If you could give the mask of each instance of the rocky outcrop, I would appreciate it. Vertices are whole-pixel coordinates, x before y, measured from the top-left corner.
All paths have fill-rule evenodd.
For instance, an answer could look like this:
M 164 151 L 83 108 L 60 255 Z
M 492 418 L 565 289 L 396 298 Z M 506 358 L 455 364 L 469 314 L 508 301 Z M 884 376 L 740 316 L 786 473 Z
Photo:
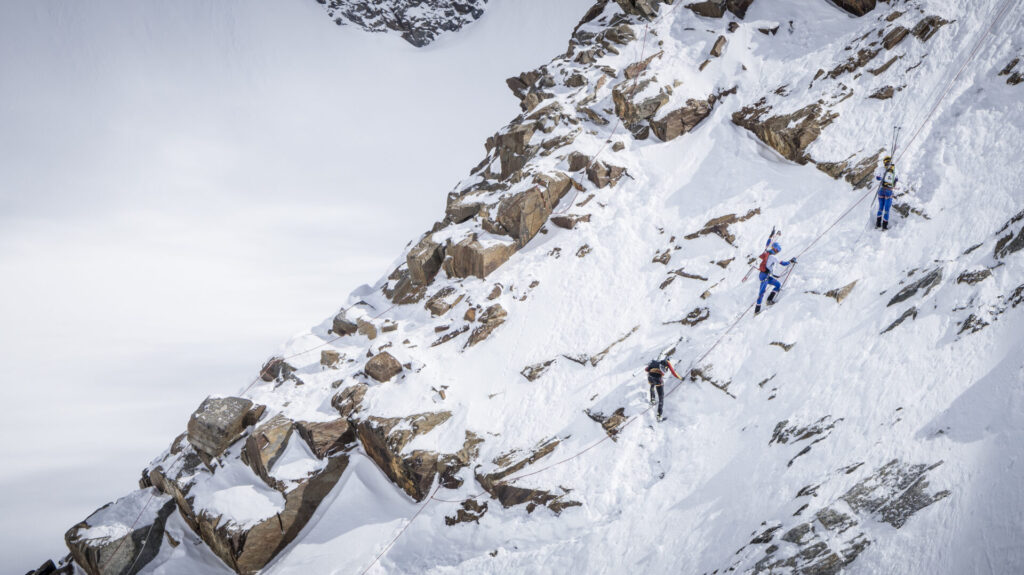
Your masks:
M 396 31 L 412 45 L 419 47 L 427 45 L 445 32 L 455 32 L 482 16 L 487 0 L 316 0 L 325 7 L 328 15 L 337 25 L 354 24 L 369 32 Z
M 491 335 L 493 331 L 503 324 L 507 316 L 505 309 L 499 304 L 493 304 L 487 308 L 479 318 L 480 325 L 476 327 L 467 342 L 466 347 L 471 347 L 481 342 Z
M 654 18 L 657 14 L 662 0 L 615 0 L 626 14 L 645 17 L 646 18 Z
M 689 132 L 710 115 L 718 97 L 713 95 L 705 100 L 688 99 L 685 105 L 658 118 L 652 118 L 649 123 L 656 136 L 664 142 L 671 141 L 680 136 Z
M 646 139 L 649 132 L 648 121 L 655 116 L 661 107 L 668 103 L 672 92 L 669 86 L 658 86 L 652 78 L 641 81 L 627 80 L 614 87 L 612 93 L 616 114 L 620 119 L 625 127 L 638 139 Z
M 686 4 L 685 6 L 698 15 L 711 18 L 722 18 L 727 11 L 732 13 L 742 20 L 745 16 L 746 12 L 754 0 L 706 0 L 701 2 Z
M 910 33 L 923 42 L 927 41 L 943 26 L 951 22 L 935 15 L 931 15 L 925 17 L 915 25 Z
M 151 487 L 135 492 L 101 508 L 65 533 L 65 541 L 76 563 L 90 575 L 133 575 L 139 572 L 158 554 L 163 540 L 166 521 L 175 508 L 174 500 Z M 129 524 L 135 517 L 139 518 L 133 524 Z
M 402 372 L 403 368 L 400 362 L 387 351 L 383 351 L 371 358 L 366 364 L 364 368 L 365 373 L 379 382 L 383 383 L 388 381 L 395 376 Z
M 858 282 L 858 280 L 854 280 L 854 281 L 840 288 L 830 290 L 823 295 L 835 299 L 840 304 L 852 291 Z
M 217 457 L 230 445 L 240 438 L 246 427 L 253 424 L 258 417 L 257 411 L 262 412 L 260 408 L 254 409 L 251 400 L 234 397 L 206 399 L 192 415 L 188 423 L 188 441 L 199 451 L 211 458 Z
M 296 422 L 295 427 L 301 437 L 308 445 L 313 453 L 321 459 L 331 456 L 348 448 L 355 442 L 354 428 L 346 418 L 339 418 L 334 420 L 325 422 Z
M 355 432 L 367 455 L 373 460 L 389 479 L 417 501 L 422 501 L 428 494 L 434 479 L 443 466 L 443 459 L 438 453 L 421 450 L 415 450 L 408 454 L 404 453 L 404 448 L 415 437 L 428 433 L 451 418 L 451 412 L 420 413 L 403 418 L 393 418 L 369 417 L 357 423 Z
M 560 488 L 561 493 L 555 493 L 550 490 L 523 488 L 516 486 L 510 477 L 527 466 L 551 454 L 559 444 L 560 440 L 553 438 L 542 442 L 533 449 L 525 453 L 514 451 L 496 458 L 493 462 L 499 468 L 489 473 L 483 474 L 478 469 L 475 475 L 482 488 L 506 508 L 525 503 L 527 512 L 532 513 L 538 506 L 546 507 L 557 515 L 567 508 L 582 505 L 578 502 L 566 500 L 567 491 Z
M 276 488 L 281 488 L 281 484 L 275 479 L 270 476 L 269 471 L 284 451 L 292 434 L 293 428 L 293 421 L 279 414 L 257 427 L 246 439 L 241 458 L 265 483 Z
M 363 383 L 358 383 L 345 388 L 332 398 L 331 404 L 339 413 L 344 418 L 348 418 L 358 411 L 364 398 L 369 386 Z
M 924 297 L 935 287 L 941 282 L 943 274 L 941 268 L 936 268 L 917 281 L 906 287 L 899 292 L 887 303 L 887 307 L 900 303 L 907 300 L 916 295 L 918 291 L 924 290 Z
M 485 278 L 491 273 L 511 258 L 516 251 L 514 243 L 490 240 L 485 243 L 480 241 L 477 234 L 472 234 L 457 243 L 449 245 L 446 250 L 446 258 L 443 266 L 449 277 L 460 278 L 472 277 Z
M 293 540 L 312 517 L 318 507 L 338 481 L 349 463 L 348 456 L 340 455 L 329 459 L 324 469 L 313 476 L 300 482 L 292 489 L 284 493 L 284 505 L 281 511 L 251 526 L 241 526 L 229 521 L 223 521 L 220 516 L 212 516 L 199 512 L 199 533 L 213 552 L 240 575 L 252 575 L 261 569 Z
M 621 427 L 629 419 L 625 414 L 625 408 L 620 407 L 608 415 L 600 412 L 585 410 L 586 415 L 591 419 L 600 424 L 610 438 L 614 441 Z
M 856 16 L 862 16 L 873 10 L 876 6 L 876 0 L 832 0 L 833 3 L 850 13 Z
M 752 533 L 753 538 L 735 554 L 742 557 L 725 570 L 757 575 L 775 573 L 798 573 L 810 575 L 833 575 L 843 572 L 872 542 L 862 524 L 873 524 L 880 520 L 899 530 L 917 512 L 949 495 L 948 491 L 928 493 L 927 473 L 943 463 L 911 465 L 894 459 L 857 483 L 838 498 L 810 513 L 807 520 L 792 519 L 801 516 L 814 500 L 806 504 L 791 517 L 762 523 L 760 528 Z M 797 498 L 815 498 L 821 485 L 808 485 L 797 494 Z M 847 474 L 855 471 L 862 464 L 856 463 L 845 470 Z
M 357 332 L 358 326 L 356 323 L 348 320 L 344 311 L 342 311 L 336 315 L 332 322 L 332 332 L 339 336 L 351 335 Z
M 754 105 L 745 107 L 734 113 L 732 118 L 734 123 L 749 130 L 765 143 L 786 158 L 800 164 L 805 164 L 812 160 L 806 152 L 807 147 L 818 138 L 822 130 L 838 117 L 838 113 L 832 112 L 818 103 L 812 104 L 788 114 L 769 115 L 772 109 L 763 98 Z
M 718 236 L 727 241 L 730 245 L 734 245 L 735 237 L 729 229 L 730 225 L 748 220 L 756 215 L 760 214 L 760 208 L 755 208 L 750 210 L 744 216 L 738 216 L 735 214 L 728 214 L 712 219 L 705 223 L 702 229 L 698 231 L 685 236 L 685 239 L 692 240 L 704 235 L 713 234 Z

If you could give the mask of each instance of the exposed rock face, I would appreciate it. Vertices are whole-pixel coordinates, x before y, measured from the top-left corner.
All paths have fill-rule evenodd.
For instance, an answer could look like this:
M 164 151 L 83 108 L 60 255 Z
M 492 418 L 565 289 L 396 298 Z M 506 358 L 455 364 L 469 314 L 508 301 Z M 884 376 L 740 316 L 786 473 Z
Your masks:
M 106 505 L 72 528 L 65 535 L 65 541 L 76 563 L 91 575 L 133 575 L 143 569 L 158 553 L 163 540 L 166 521 L 176 507 L 171 497 L 157 493 L 151 486 Z M 123 523 L 124 517 L 141 518 L 133 528 Z
M 351 22 L 369 32 L 384 32 L 389 30 L 399 32 L 404 39 L 418 48 L 427 45 L 443 33 L 456 31 L 479 18 L 483 13 L 487 0 L 316 0 L 326 6 L 328 15 L 338 26 Z
M 383 383 L 388 381 L 395 376 L 402 372 L 403 369 L 401 364 L 396 358 L 386 351 L 382 351 L 376 355 L 367 362 L 364 371 L 370 376 L 376 380 Z
M 309 446 L 312 452 L 319 458 L 326 458 L 345 449 L 355 441 L 354 429 L 346 418 L 339 418 L 328 422 L 297 422 L 295 426 L 301 437 Z
M 739 560 L 727 570 L 757 575 L 787 572 L 815 575 L 837 575 L 872 543 L 867 534 L 858 528 L 862 522 L 873 523 L 880 520 L 899 529 L 917 512 L 949 495 L 948 491 L 929 494 L 926 473 L 942 463 L 912 465 L 896 460 L 892 460 L 858 483 L 833 502 L 820 507 L 810 519 L 785 526 L 793 520 L 773 521 L 736 553 L 749 558 Z M 803 488 L 797 497 L 815 498 L 820 484 Z M 850 466 L 846 473 L 851 473 L 860 467 L 860 463 Z
M 448 420 L 451 416 L 451 412 L 438 412 L 413 415 L 405 418 L 391 418 L 369 417 L 357 424 L 355 432 L 366 452 L 376 463 L 389 479 L 417 501 L 422 501 L 429 493 L 430 487 L 439 470 L 440 457 L 437 453 L 420 450 L 415 450 L 408 454 L 403 453 L 404 448 L 413 438 L 427 433 Z
M 830 297 L 834 299 L 840 304 L 852 291 L 856 285 L 858 280 L 854 280 L 854 281 L 840 288 L 837 288 L 829 291 L 824 294 L 826 297 Z
M 641 16 L 648 18 L 656 17 L 662 0 L 615 0 L 626 14 Z
M 342 418 L 346 418 L 358 411 L 369 386 L 360 382 L 344 389 L 333 397 L 331 403 L 334 408 L 337 409 Z
M 515 245 L 511 242 L 490 241 L 486 244 L 478 241 L 478 235 L 474 234 L 454 244 L 447 247 L 444 268 L 450 277 L 463 278 L 472 276 L 480 278 L 485 278 L 509 259 L 515 251 Z
M 243 459 L 264 482 L 276 488 L 280 488 L 277 481 L 269 475 L 269 471 L 285 449 L 292 434 L 293 428 L 293 422 L 282 415 L 278 414 L 256 428 L 247 438 L 242 454 Z
M 503 324 L 507 316 L 505 309 L 499 304 L 493 304 L 487 308 L 479 318 L 481 325 L 476 328 L 471 335 L 466 345 L 467 348 L 475 345 L 486 339 L 498 327 Z
M 553 438 L 539 444 L 531 451 L 526 453 L 512 452 L 495 459 L 493 463 L 498 464 L 498 470 L 483 475 L 480 471 L 476 471 L 476 479 L 485 490 L 506 508 L 525 503 L 527 512 L 531 513 L 539 506 L 546 506 L 557 515 L 566 508 L 581 505 L 579 502 L 566 500 L 567 491 L 557 494 L 547 490 L 520 488 L 507 481 L 509 477 L 527 466 L 552 453 L 561 441 Z
M 332 323 L 332 332 L 337 335 L 340 336 L 350 335 L 356 333 L 358 329 L 358 325 L 354 322 L 350 321 L 347 319 L 344 311 L 336 315 Z
M 914 36 L 924 42 L 928 41 L 941 27 L 950 22 L 938 16 L 932 15 L 924 18 L 916 24 L 911 32 Z
M 663 105 L 670 101 L 671 89 L 667 87 L 658 87 L 651 78 L 641 81 L 626 80 L 615 87 L 612 92 L 616 115 L 620 118 L 624 126 L 628 129 L 639 139 L 646 138 L 647 121 L 653 117 Z
M 664 142 L 668 142 L 692 130 L 702 121 L 709 116 L 717 99 L 713 94 L 706 100 L 689 99 L 684 106 L 666 114 L 659 119 L 650 119 L 650 125 L 656 136 Z
M 220 517 L 212 517 L 204 513 L 199 513 L 199 531 L 203 539 L 222 560 L 242 575 L 252 575 L 260 570 L 295 538 L 312 517 L 318 507 L 340 478 L 349 461 L 347 456 L 339 455 L 328 460 L 326 467 L 314 476 L 298 483 L 296 487 L 283 494 L 285 503 L 282 511 L 250 527 L 241 527 L 231 522 L 222 522 Z
M 862 16 L 874 9 L 876 6 L 876 0 L 832 0 L 834 4 L 842 8 L 848 12 L 856 16 Z
M 824 108 L 819 104 L 812 104 L 791 113 L 769 116 L 772 108 L 766 104 L 767 100 L 763 99 L 754 105 L 745 107 L 732 115 L 733 122 L 751 131 L 760 139 L 789 160 L 805 165 L 811 159 L 806 153 L 806 149 L 838 115 Z
M 419 284 L 427 284 L 431 282 L 441 268 L 441 264 L 444 257 L 442 246 L 432 240 L 432 235 L 426 235 L 407 255 L 407 263 L 412 280 Z
M 887 307 L 907 300 L 916 295 L 918 291 L 923 290 L 925 296 L 942 281 L 942 268 L 936 268 L 930 272 L 924 277 L 903 289 L 899 292 L 887 303 Z
M 210 457 L 217 457 L 230 445 L 240 438 L 245 428 L 248 424 L 246 418 L 253 406 L 252 400 L 234 397 L 225 398 L 207 398 L 192 415 L 188 424 L 188 441 L 197 449 Z
M 713 219 L 706 222 L 702 229 L 686 236 L 685 239 L 691 240 L 696 239 L 700 236 L 709 234 L 713 234 L 717 235 L 732 245 L 736 238 L 729 229 L 730 225 L 748 220 L 758 214 L 760 214 L 760 208 L 754 208 L 741 217 L 734 214 L 728 214 Z
M 593 412 L 587 409 L 585 412 L 591 419 L 599 423 L 608 435 L 610 436 L 614 441 L 621 427 L 628 419 L 625 415 L 625 408 L 620 407 L 611 414 L 609 416 L 599 412 Z
M 688 4 L 685 7 L 702 16 L 712 18 L 720 18 L 724 16 L 727 11 L 732 13 L 741 19 L 745 17 L 746 11 L 753 2 L 753 0 L 707 0 L 700 2 Z

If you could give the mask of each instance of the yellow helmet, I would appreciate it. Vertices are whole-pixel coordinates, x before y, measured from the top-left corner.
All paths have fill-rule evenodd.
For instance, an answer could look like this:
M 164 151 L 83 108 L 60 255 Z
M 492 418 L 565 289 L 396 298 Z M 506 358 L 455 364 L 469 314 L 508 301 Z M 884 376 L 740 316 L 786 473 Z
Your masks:
M 886 165 L 888 165 L 892 163 L 892 157 L 890 156 L 885 156 L 883 159 L 883 163 Z

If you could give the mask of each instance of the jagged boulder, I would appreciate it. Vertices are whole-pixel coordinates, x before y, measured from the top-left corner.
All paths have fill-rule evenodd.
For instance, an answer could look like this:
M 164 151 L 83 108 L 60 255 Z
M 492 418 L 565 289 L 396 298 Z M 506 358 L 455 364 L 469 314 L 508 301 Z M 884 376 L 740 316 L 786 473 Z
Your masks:
M 766 104 L 766 100 L 762 99 L 754 105 L 745 107 L 734 113 L 732 119 L 734 123 L 749 130 L 765 143 L 788 159 L 800 164 L 805 164 L 812 159 L 806 153 L 806 148 L 817 139 L 823 129 L 838 117 L 838 113 L 832 112 L 818 103 L 811 104 L 791 113 L 768 116 L 772 108 Z
M 498 327 L 503 324 L 507 316 L 507 311 L 499 304 L 493 304 L 487 308 L 479 318 L 480 325 L 475 329 L 466 343 L 466 348 L 471 347 L 479 343 L 487 338 Z
M 339 455 L 329 459 L 323 470 L 308 478 L 297 483 L 295 487 L 283 494 L 284 503 L 280 511 L 252 525 L 239 525 L 220 516 L 212 516 L 204 512 L 198 512 L 198 532 L 213 552 L 240 575 L 254 575 L 281 552 L 301 531 L 312 517 L 323 500 L 337 483 L 350 461 L 346 455 Z
M 403 368 L 400 362 L 387 351 L 383 351 L 371 358 L 366 364 L 364 368 L 366 374 L 378 381 L 383 383 L 388 381 L 395 376 L 402 372 Z
M 669 102 L 671 89 L 667 87 L 658 87 L 652 78 L 642 81 L 626 80 L 615 86 L 612 91 L 612 95 L 616 114 L 620 119 L 625 127 L 631 131 L 637 139 L 646 139 L 648 130 L 646 122 L 656 115 L 662 106 Z
M 599 188 L 614 186 L 625 173 L 625 168 L 608 164 L 602 161 L 593 161 L 587 168 L 586 172 L 589 181 Z
M 551 454 L 560 443 L 560 439 L 552 438 L 541 442 L 531 450 L 527 452 L 514 451 L 500 456 L 493 461 L 499 468 L 489 473 L 483 473 L 478 469 L 474 475 L 481 486 L 486 491 L 506 508 L 525 503 L 527 512 L 531 513 L 539 506 L 547 507 L 557 515 L 566 508 L 582 505 L 578 502 L 565 499 L 567 492 L 563 488 L 561 493 L 555 494 L 548 490 L 523 488 L 514 485 L 511 476 L 531 464 Z
M 459 294 L 456 298 L 457 290 L 451 286 L 446 286 L 434 293 L 427 301 L 424 306 L 430 312 L 432 317 L 437 317 L 445 314 L 463 299 L 464 294 Z
M 727 11 L 732 13 L 742 20 L 745 16 L 746 12 L 754 0 L 706 0 L 701 2 L 688 4 L 685 6 L 700 16 L 715 18 L 720 18 L 724 16 Z
M 326 458 L 345 449 L 355 441 L 354 429 L 346 418 L 339 418 L 334 420 L 325 422 L 307 422 L 301 421 L 296 423 L 296 429 L 315 455 L 320 458 Z
M 876 0 L 832 0 L 832 2 L 841 8 L 854 15 L 859 17 L 864 15 L 872 10 L 876 7 Z
M 234 397 L 207 398 L 191 416 L 187 427 L 188 433 L 188 440 L 196 449 L 212 458 L 219 456 L 226 448 L 240 438 L 245 428 L 255 422 L 247 418 L 253 410 L 253 402 L 247 399 Z
M 927 41 L 943 26 L 950 22 L 936 15 L 931 15 L 924 18 L 915 25 L 911 32 L 916 37 L 923 42 Z
M 491 240 L 485 244 L 479 241 L 476 234 L 472 234 L 457 243 L 448 245 L 446 249 L 446 256 L 443 267 L 448 275 L 455 278 L 464 278 L 472 276 L 480 278 L 484 278 L 507 261 L 516 250 L 515 244 Z
M 653 18 L 657 15 L 662 0 L 615 0 L 626 14 L 641 16 L 648 18 Z
M 907 300 L 916 295 L 918 291 L 923 290 L 925 297 L 935 287 L 941 282 L 943 275 L 941 268 L 936 268 L 927 274 L 922 278 L 906 287 L 899 292 L 887 303 L 887 307 L 900 303 Z
M 345 388 L 332 398 L 331 405 L 338 411 L 342 418 L 347 418 L 358 411 L 364 398 L 369 386 L 363 383 L 358 383 Z
M 684 134 L 689 132 L 710 115 L 716 100 L 715 96 L 711 95 L 707 100 L 688 99 L 685 105 L 664 115 L 659 119 L 650 119 L 650 125 L 656 136 L 664 142 L 668 142 Z
M 450 412 L 419 413 L 405 418 L 384 418 L 372 416 L 357 422 L 355 432 L 367 455 L 373 460 L 389 479 L 417 501 L 422 501 L 427 495 L 435 477 L 438 472 L 439 454 L 422 450 L 415 450 L 408 454 L 404 454 L 404 448 L 414 438 L 427 433 L 447 421 L 451 416 Z
M 332 322 L 332 332 L 339 336 L 344 336 L 356 333 L 358 329 L 358 325 L 354 322 L 347 320 L 344 310 L 336 315 Z
M 104 506 L 65 533 L 65 541 L 76 563 L 90 575 L 133 575 L 141 570 L 158 554 L 163 540 L 166 521 L 175 508 L 174 499 L 151 488 L 141 489 Z M 131 523 L 138 516 L 138 521 Z
M 513 175 L 519 172 L 526 166 L 527 162 L 536 155 L 537 147 L 528 145 L 535 131 L 535 125 L 526 123 L 512 125 L 505 131 L 494 136 L 489 140 L 489 144 L 496 148 L 501 165 L 500 178 L 504 180 L 511 180 Z
M 444 254 L 442 245 L 432 240 L 432 235 L 428 234 L 408 253 L 406 259 L 409 271 L 413 282 L 424 284 L 430 283 L 441 268 Z
M 279 487 L 278 482 L 270 476 L 269 471 L 284 451 L 292 434 L 293 428 L 293 422 L 285 416 L 278 414 L 256 428 L 247 438 L 241 455 L 242 459 L 264 482 L 273 487 Z

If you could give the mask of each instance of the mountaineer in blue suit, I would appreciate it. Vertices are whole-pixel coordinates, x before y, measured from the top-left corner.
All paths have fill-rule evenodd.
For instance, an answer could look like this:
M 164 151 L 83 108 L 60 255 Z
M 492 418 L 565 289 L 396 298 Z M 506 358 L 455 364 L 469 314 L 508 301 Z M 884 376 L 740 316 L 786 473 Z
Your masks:
M 776 296 L 781 289 L 781 285 L 775 273 L 775 265 L 788 266 L 796 262 L 796 258 L 792 258 L 787 261 L 780 261 L 776 256 L 781 250 L 781 245 L 777 242 L 773 242 L 769 238 L 765 251 L 761 254 L 760 259 L 759 272 L 760 286 L 758 298 L 755 307 L 755 315 L 761 311 L 761 306 L 766 290 L 769 285 L 773 287 L 773 291 L 768 296 L 767 301 L 768 305 L 773 305 Z

